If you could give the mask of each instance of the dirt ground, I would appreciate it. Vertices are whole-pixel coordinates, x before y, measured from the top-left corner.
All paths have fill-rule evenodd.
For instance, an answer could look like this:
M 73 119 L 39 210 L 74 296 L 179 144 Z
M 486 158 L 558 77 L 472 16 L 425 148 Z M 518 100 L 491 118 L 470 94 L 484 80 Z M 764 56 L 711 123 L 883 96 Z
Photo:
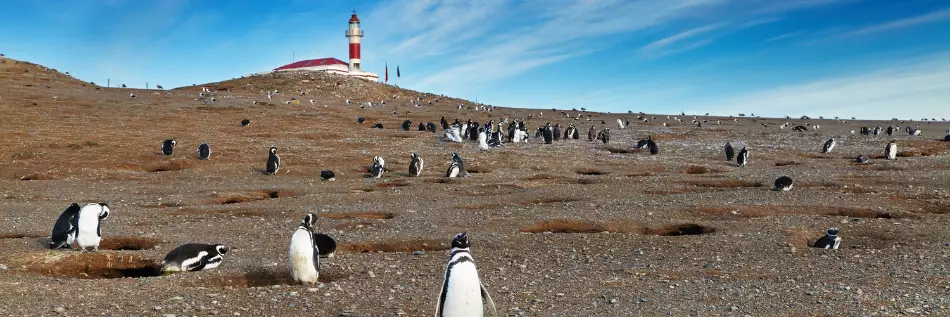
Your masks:
M 704 126 L 692 126 L 693 116 L 645 115 L 650 122 L 637 121 L 637 115 L 497 108 L 490 112 L 472 110 L 469 102 L 350 79 L 303 73 L 238 79 L 207 85 L 217 101 L 205 105 L 199 86 L 167 91 L 96 87 L 43 67 L 9 60 L 0 65 L 0 271 L 0 316 L 304 316 L 432 316 L 453 234 L 468 231 L 481 277 L 503 316 L 849 316 L 950 315 L 950 187 L 950 143 L 942 142 L 950 122 L 894 122 L 902 127 L 919 123 L 924 135 L 866 136 L 850 133 L 864 126 L 887 126 L 890 122 L 819 119 L 696 117 Z M 548 122 L 577 125 L 582 138 L 548 145 L 535 140 L 480 152 L 474 142 L 455 144 L 439 140 L 442 134 L 416 131 L 417 123 L 473 119 L 527 118 L 530 130 Z M 103 249 L 94 253 L 45 249 L 54 220 L 70 202 L 108 202 L 113 214 L 103 222 Z M 294 285 L 286 258 L 291 235 L 307 212 L 318 213 L 317 229 L 334 237 L 340 245 L 335 257 L 324 259 L 319 285 Z M 189 242 L 226 244 L 232 248 L 218 269 L 160 277 L 154 266 L 174 247 Z M 750 164 L 742 169 L 723 159 L 722 148 L 726 142 L 750 148 Z M 831 226 L 840 228 L 843 241 L 838 251 L 807 247 Z M 470 176 L 457 179 L 442 178 L 454 152 L 461 154 Z M 283 164 L 277 176 L 262 175 L 269 147 L 277 146 Z M 610 144 L 585 140 L 589 126 L 612 128 Z M 381 179 L 366 178 L 373 156 L 385 157 L 387 171 Z M 662 149 L 657 156 L 633 148 L 635 142 L 652 135 Z M 407 177 L 411 152 L 426 160 L 421 178 Z M 889 139 L 896 139 L 902 154 L 894 162 L 880 158 Z M 772 192 L 772 181 L 786 174 L 796 181 L 790 192 Z M 819 130 L 796 132 L 778 127 L 781 123 L 821 125 Z M 201 142 L 211 145 L 212 160 L 199 162 L 194 151 Z M 171 138 L 179 142 L 173 156 L 160 155 L 161 141 Z M 836 135 L 839 145 L 831 154 L 820 154 L 821 144 Z M 336 171 L 336 182 L 320 181 L 320 170 Z M 853 163 L 854 156 L 876 156 L 869 165 Z M 617 117 L 633 121 L 625 130 L 616 126 Z M 406 118 L 414 124 L 410 132 L 398 128 Z M 265 90 L 279 91 L 269 99 Z

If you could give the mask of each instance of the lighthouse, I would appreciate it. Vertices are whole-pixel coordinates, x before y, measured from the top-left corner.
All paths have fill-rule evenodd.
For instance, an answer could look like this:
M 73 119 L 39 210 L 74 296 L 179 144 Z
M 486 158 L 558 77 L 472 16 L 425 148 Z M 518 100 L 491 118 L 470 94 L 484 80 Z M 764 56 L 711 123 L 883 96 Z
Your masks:
M 372 81 L 378 81 L 379 77 L 378 74 L 361 70 L 361 47 L 360 43 L 363 33 L 360 27 L 360 22 L 354 9 L 348 23 L 348 28 L 345 33 L 349 43 L 349 63 L 336 58 L 323 58 L 295 61 L 289 64 L 273 69 L 273 72 L 287 72 L 304 71 L 323 72 L 335 75 L 345 76 Z M 257 73 L 260 74 L 266 74 L 271 72 Z
M 363 33 L 360 27 L 360 23 L 355 10 L 354 10 L 349 22 L 349 26 L 346 32 L 346 36 L 349 41 L 349 72 L 360 72 L 360 43 Z

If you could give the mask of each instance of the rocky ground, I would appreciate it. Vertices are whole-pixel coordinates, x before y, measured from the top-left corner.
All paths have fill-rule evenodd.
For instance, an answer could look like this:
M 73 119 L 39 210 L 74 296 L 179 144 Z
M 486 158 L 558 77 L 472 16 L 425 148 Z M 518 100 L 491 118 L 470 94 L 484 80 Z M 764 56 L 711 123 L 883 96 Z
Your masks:
M 808 120 L 822 128 L 802 133 L 777 128 L 784 122 L 804 125 L 806 120 L 706 117 L 702 128 L 663 115 L 647 115 L 648 123 L 636 121 L 637 115 L 564 111 L 578 121 L 556 111 L 496 108 L 492 113 L 467 109 L 472 103 L 353 80 L 309 74 L 243 78 L 205 86 L 216 91 L 214 104 L 201 102 L 200 86 L 164 91 L 96 87 L 52 70 L 7 59 L 0 67 L 0 224 L 0 316 L 302 316 L 432 316 L 453 234 L 468 231 L 481 276 L 503 316 L 847 316 L 950 315 L 950 283 L 947 278 L 950 252 L 950 144 L 942 141 L 950 122 L 919 122 L 923 136 L 895 135 L 902 152 L 896 162 L 880 159 L 889 137 L 850 134 L 862 126 L 887 126 L 888 122 Z M 402 121 L 477 120 L 527 117 L 531 129 L 547 122 L 578 125 L 583 139 L 544 145 L 536 140 L 479 153 L 474 143 L 454 144 L 438 140 L 442 134 L 399 130 Z M 103 249 L 95 253 L 45 249 L 53 221 L 70 202 L 108 202 L 114 213 L 103 223 Z M 290 281 L 287 254 L 290 237 L 305 213 L 318 213 L 317 227 L 341 243 L 335 257 L 323 260 L 322 284 L 297 286 Z M 219 269 L 157 277 L 153 265 L 177 245 L 190 242 L 223 243 L 233 248 Z M 723 159 L 722 147 L 727 141 L 750 148 L 750 165 L 739 169 Z M 843 240 L 840 250 L 819 250 L 807 246 L 830 226 L 840 227 Z M 443 179 L 452 151 L 464 157 L 470 178 Z M 261 175 L 269 147 L 277 146 L 284 165 L 277 176 Z M 586 141 L 586 131 L 592 124 L 600 130 L 603 119 L 612 130 L 610 144 Z M 427 162 L 421 178 L 407 177 L 410 152 L 418 152 Z M 365 177 L 373 156 L 385 157 L 388 171 L 380 180 Z M 651 134 L 662 150 L 654 157 L 631 146 Z M 771 183 L 782 174 L 796 179 L 791 192 L 771 192 Z M 161 156 L 159 144 L 168 137 L 179 141 L 174 156 Z M 212 145 L 212 160 L 198 161 L 194 151 L 200 142 Z M 819 154 L 823 141 L 838 135 L 839 145 L 832 154 Z M 320 181 L 319 171 L 334 169 L 337 182 Z M 852 157 L 862 154 L 878 157 L 868 164 L 853 164 Z M 616 117 L 635 121 L 629 128 L 617 129 Z M 264 91 L 275 89 L 280 93 L 268 99 Z M 241 119 L 253 121 L 242 129 Z

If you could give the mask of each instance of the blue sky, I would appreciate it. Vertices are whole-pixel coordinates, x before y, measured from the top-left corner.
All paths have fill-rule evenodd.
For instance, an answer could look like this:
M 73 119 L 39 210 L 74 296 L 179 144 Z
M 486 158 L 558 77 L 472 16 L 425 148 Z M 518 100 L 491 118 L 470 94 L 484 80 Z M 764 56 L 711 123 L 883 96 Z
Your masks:
M 7 1 L 0 16 L 0 53 L 63 70 L 87 81 L 124 83 L 132 87 L 161 84 L 167 88 L 216 81 L 271 69 L 298 59 L 331 57 L 347 60 L 346 24 L 351 10 L 357 9 L 364 28 L 362 68 L 382 74 L 385 62 L 391 66 L 390 82 L 408 88 L 451 95 L 502 106 L 545 108 L 587 108 L 601 111 L 734 114 L 740 112 L 771 116 L 798 115 L 885 118 L 950 117 L 950 0 L 493 0 L 459 1 L 407 0 L 381 1 L 229 1 L 227 5 L 214 1 Z M 400 65 L 403 77 L 395 80 L 395 66 Z

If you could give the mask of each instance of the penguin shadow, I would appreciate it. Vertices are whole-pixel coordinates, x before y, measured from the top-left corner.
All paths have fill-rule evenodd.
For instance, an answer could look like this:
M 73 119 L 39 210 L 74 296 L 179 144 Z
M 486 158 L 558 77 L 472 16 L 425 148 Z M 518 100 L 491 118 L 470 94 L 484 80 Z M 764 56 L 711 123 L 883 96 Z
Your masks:
M 299 285 L 293 279 L 289 268 L 255 268 L 251 270 L 243 273 L 221 276 L 210 277 L 199 280 L 193 280 L 192 287 L 238 287 L 242 288 L 259 287 L 265 287 L 277 285 Z M 319 283 L 328 283 L 340 280 L 346 277 L 342 271 L 331 269 L 324 265 L 319 277 Z

